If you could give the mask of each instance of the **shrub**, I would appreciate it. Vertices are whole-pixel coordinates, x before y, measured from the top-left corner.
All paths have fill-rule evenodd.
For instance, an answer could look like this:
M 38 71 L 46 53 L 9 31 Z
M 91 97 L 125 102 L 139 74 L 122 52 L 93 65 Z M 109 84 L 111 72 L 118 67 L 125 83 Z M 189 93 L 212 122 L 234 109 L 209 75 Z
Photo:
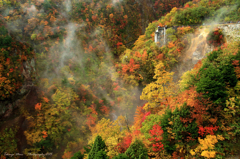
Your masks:
M 223 33 L 222 30 L 221 30 L 217 28 L 216 29 L 208 34 L 207 39 L 207 43 L 210 45 L 212 45 L 216 47 L 222 45 L 224 42 L 225 44 L 225 38 Z

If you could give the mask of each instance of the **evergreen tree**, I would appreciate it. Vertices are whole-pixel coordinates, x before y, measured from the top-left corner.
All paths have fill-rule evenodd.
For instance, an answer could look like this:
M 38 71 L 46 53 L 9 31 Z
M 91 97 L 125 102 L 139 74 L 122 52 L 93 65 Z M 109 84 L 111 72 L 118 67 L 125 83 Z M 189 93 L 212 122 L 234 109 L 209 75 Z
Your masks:
M 89 154 L 91 150 L 92 146 L 93 145 L 86 145 L 88 146 L 84 146 L 84 148 L 85 152 L 83 153 L 88 154 Z
M 205 97 L 211 97 L 209 98 L 217 104 L 224 103 L 225 103 L 227 94 L 226 91 L 226 86 L 225 82 L 221 73 L 218 69 L 214 67 L 212 63 L 207 63 L 209 64 L 206 64 L 199 70 L 201 78 L 200 79 L 195 85 L 198 87 L 196 89 L 198 93 L 199 92 L 205 93 L 204 94 Z
M 112 158 L 113 159 L 131 159 L 125 154 L 119 154 L 119 155 Z
M 102 156 L 102 158 L 98 158 L 99 159 L 105 159 L 107 157 L 106 154 L 104 155 L 103 151 L 105 151 L 106 147 L 105 143 L 102 139 L 102 137 L 98 135 L 95 139 L 94 143 L 91 150 L 90 151 L 88 157 L 88 159 L 97 159 L 97 158 L 98 156 Z
M 75 153 L 73 157 L 70 158 L 73 159 L 83 159 L 84 157 L 83 153 L 82 155 L 80 151 L 79 151 Z
M 148 153 L 147 149 L 142 142 L 143 141 L 137 140 L 133 143 L 132 143 L 125 153 L 130 157 L 128 158 L 135 159 L 148 159 L 148 155 L 147 151 Z
M 169 135 L 167 131 L 167 127 L 171 127 L 170 123 L 169 122 L 169 118 L 170 120 L 173 115 L 172 111 L 168 108 L 165 110 L 165 114 L 163 115 L 161 120 L 161 124 L 160 124 L 162 128 L 164 133 L 163 132 L 163 136 L 162 134 L 163 138 L 162 142 L 164 146 L 164 149 L 168 152 L 166 153 L 171 153 L 175 151 L 176 149 L 175 143 L 173 143 L 169 140 L 168 139 L 168 135 Z
M 109 158 L 104 150 L 99 150 L 101 151 L 98 151 L 94 157 L 94 159 L 108 159 Z

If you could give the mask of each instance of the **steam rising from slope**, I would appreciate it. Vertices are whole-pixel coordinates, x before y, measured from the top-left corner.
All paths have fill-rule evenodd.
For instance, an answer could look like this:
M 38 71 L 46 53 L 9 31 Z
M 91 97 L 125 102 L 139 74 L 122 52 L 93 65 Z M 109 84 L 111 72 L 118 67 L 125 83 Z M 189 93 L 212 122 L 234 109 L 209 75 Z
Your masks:
M 41 67 L 41 78 L 47 78 L 51 86 L 54 83 L 61 83 L 62 79 L 73 79 L 76 83 L 76 88 L 83 84 L 88 92 L 100 99 L 105 98 L 110 103 L 115 102 L 117 96 L 122 97 L 121 101 L 117 104 L 113 105 L 112 119 L 115 120 L 117 116 L 122 115 L 127 116 L 129 120 L 133 120 L 133 114 L 135 113 L 135 109 L 140 103 L 139 97 L 141 92 L 136 88 L 124 88 L 124 82 L 118 81 L 114 67 L 110 50 L 102 36 L 102 27 L 95 27 L 90 34 L 85 31 L 86 25 L 84 22 L 80 23 L 74 22 L 69 19 L 72 9 L 72 4 L 71 0 L 66 0 L 59 4 L 58 8 L 62 8 L 61 12 L 55 16 L 56 19 L 50 25 L 44 20 L 39 26 L 39 19 L 43 16 L 47 16 L 47 4 L 43 8 L 36 5 L 27 3 L 21 4 L 18 12 L 20 19 L 17 18 L 7 21 L 8 30 L 20 41 L 31 43 L 36 53 L 45 57 L 46 62 L 42 61 L 38 61 L 37 64 L 43 63 Z M 58 33 L 58 29 L 64 32 L 65 36 L 62 41 L 57 38 L 44 38 L 41 42 L 40 40 L 36 41 L 35 39 L 43 35 L 52 34 L 47 31 L 49 25 L 54 30 L 54 34 Z M 112 92 L 112 88 L 104 88 L 104 85 L 109 85 L 114 82 L 118 82 L 120 89 L 116 92 Z M 12 12 L 15 8 L 9 8 L 4 11 L 4 17 L 15 17 Z M 83 48 L 83 42 L 94 47 L 97 51 L 90 53 L 87 48 Z M 102 56 L 97 55 L 98 50 L 106 53 Z M 89 41 L 82 41 L 82 37 L 88 37 Z M 96 92 L 92 92 L 90 85 L 95 87 Z M 45 3 L 47 1 L 37 1 L 41 4 Z M 115 4 L 119 2 L 112 1 Z M 65 24 L 61 22 L 65 20 Z M 97 38 L 99 42 L 95 42 Z M 101 41 L 101 45 L 97 44 Z M 137 100 L 135 95 L 139 98 Z M 31 41 L 27 40 L 31 38 Z
M 210 46 L 206 43 L 207 39 L 207 35 L 217 27 L 226 15 L 237 9 L 237 5 L 227 6 L 222 7 L 216 11 L 215 12 L 215 16 L 207 19 L 203 22 L 204 26 L 201 27 L 196 29 L 194 34 L 186 35 L 184 36 L 190 38 L 189 40 L 191 41 L 189 46 L 182 52 L 179 62 L 171 71 L 175 72 L 174 77 L 174 82 L 178 82 L 183 74 L 187 71 L 191 70 L 197 62 L 199 60 L 205 57 L 207 53 L 212 51 L 214 46 Z M 193 56 L 198 56 L 198 58 L 197 58 Z
M 71 0 L 65 0 L 66 6 L 66 11 L 69 12 L 71 11 L 72 7 Z
M 32 4 L 22 4 L 19 13 L 21 15 L 21 19 L 14 20 L 7 23 L 9 30 L 17 36 L 19 40 L 25 41 L 24 36 L 31 37 L 33 46 L 36 52 L 40 54 L 40 53 L 45 51 L 44 47 L 45 43 L 49 43 L 49 46 L 53 45 L 53 47 L 49 48 L 48 47 L 47 60 L 44 67 L 45 69 L 41 75 L 43 78 L 47 78 L 53 85 L 53 80 L 71 79 L 76 82 L 76 88 L 81 84 L 85 85 L 88 92 L 100 99 L 104 98 L 109 102 L 116 101 L 115 96 L 123 97 L 118 106 L 113 105 L 115 112 L 111 112 L 115 121 L 118 115 L 133 116 L 135 109 L 141 102 L 135 97 L 140 96 L 141 92 L 138 88 L 124 88 L 124 83 L 121 81 L 117 81 L 117 74 L 112 61 L 112 56 L 109 50 L 110 50 L 103 38 L 101 33 L 102 31 L 101 27 L 95 27 L 89 35 L 85 30 L 86 26 L 84 22 L 80 23 L 74 22 L 67 18 L 72 10 L 72 4 L 71 0 L 65 0 L 59 8 L 64 8 L 51 26 L 57 32 L 58 28 L 65 30 L 66 36 L 62 41 L 55 38 L 49 39 L 45 38 L 42 42 L 38 43 L 34 41 L 34 37 L 42 32 L 46 25 L 44 24 L 38 26 L 38 18 L 44 15 L 44 9 Z M 204 30 L 200 30 L 200 34 L 204 37 L 199 36 L 192 39 L 192 43 L 190 47 L 182 58 L 186 61 L 190 58 L 199 44 L 205 40 L 208 31 Z M 121 89 L 115 92 L 111 92 L 113 88 L 104 88 L 105 85 L 110 84 L 116 82 L 118 82 Z M 210 24 L 218 24 L 219 18 L 234 9 L 228 10 L 224 7 L 219 10 L 221 14 L 216 17 L 216 21 Z M 11 14 L 13 8 L 8 8 L 3 11 L 4 17 L 15 16 Z M 187 70 L 192 68 L 192 65 L 182 70 L 177 70 L 180 75 Z M 89 49 L 92 45 L 97 51 L 90 53 Z M 81 36 L 89 37 L 89 41 L 82 41 Z M 87 43 L 89 48 L 83 48 L 82 43 Z M 105 55 L 97 55 L 98 51 L 105 52 Z M 92 92 L 91 87 L 87 86 L 95 86 L 96 92 Z M 63 18 L 66 18 L 66 23 L 60 23 Z M 112 0 L 113 5 L 120 2 Z M 33 28 L 31 33 L 26 29 Z M 101 45 L 97 45 L 99 41 L 101 41 Z M 45 1 L 39 1 L 39 3 L 43 3 Z M 177 66 L 181 68 L 181 63 Z M 48 34 L 46 30 L 44 34 Z M 22 34 L 18 33 L 22 31 Z

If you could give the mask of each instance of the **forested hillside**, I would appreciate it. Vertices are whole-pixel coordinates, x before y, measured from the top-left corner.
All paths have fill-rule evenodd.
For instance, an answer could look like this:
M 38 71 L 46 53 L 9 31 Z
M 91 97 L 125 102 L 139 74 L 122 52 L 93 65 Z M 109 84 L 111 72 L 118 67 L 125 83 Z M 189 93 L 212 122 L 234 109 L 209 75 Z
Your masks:
M 231 37 L 227 36 L 222 30 L 216 28 L 218 23 L 230 23 L 237 24 L 240 20 L 240 0 L 196 0 L 192 1 L 180 0 L 123 0 L 79 1 L 33 0 L 29 1 L 3 0 L 0 3 L 0 48 L 0 152 L 1 158 L 24 158 L 103 159 L 111 158 L 115 159 L 180 158 L 225 158 L 239 153 L 240 117 L 240 81 L 240 41 L 237 35 L 240 28 L 236 25 L 237 34 L 233 32 Z M 193 54 L 192 49 L 197 48 L 200 43 L 193 42 L 193 37 L 200 37 L 210 49 L 202 58 L 197 60 L 197 64 L 188 64 L 188 54 Z M 154 33 L 158 26 L 168 26 L 167 33 L 168 43 L 160 47 L 158 43 L 154 42 Z M 175 71 L 180 67 L 186 67 L 183 72 Z M 208 50 L 204 46 L 201 50 Z

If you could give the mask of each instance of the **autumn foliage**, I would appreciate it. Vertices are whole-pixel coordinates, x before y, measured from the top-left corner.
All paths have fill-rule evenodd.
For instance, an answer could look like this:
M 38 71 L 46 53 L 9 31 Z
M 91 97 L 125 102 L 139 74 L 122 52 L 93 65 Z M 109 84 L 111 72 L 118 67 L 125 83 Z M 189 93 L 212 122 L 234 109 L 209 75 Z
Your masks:
M 123 153 L 127 150 L 130 145 L 132 141 L 132 136 L 131 135 L 123 137 L 122 142 L 118 143 L 117 145 L 117 149 L 119 153 Z
M 226 40 L 222 31 L 223 30 L 221 30 L 217 28 L 215 28 L 215 30 L 210 33 L 209 34 L 207 37 L 207 42 L 211 45 L 215 46 L 216 47 L 222 45 L 224 43 L 225 43 Z
M 161 128 L 162 127 L 158 125 L 154 125 L 152 130 L 149 131 L 149 132 L 151 136 L 152 137 L 148 140 L 153 142 L 153 151 L 157 152 L 163 150 L 164 148 L 162 143 L 161 142 L 163 131 Z
M 53 151 L 56 159 L 59 155 L 66 159 L 78 156 L 75 151 L 84 159 L 113 158 L 118 156 L 126 158 L 147 158 L 153 154 L 157 158 L 223 158 L 227 155 L 238 152 L 238 142 L 240 134 L 240 99 L 239 95 L 240 91 L 240 54 L 238 41 L 227 45 L 222 30 L 216 29 L 207 36 L 207 43 L 216 47 L 214 51 L 210 52 L 206 57 L 197 63 L 193 69 L 186 72 L 178 85 L 173 72 L 190 43 L 189 35 L 195 33 L 195 27 L 187 25 L 202 24 L 207 16 L 218 14 L 217 10 L 225 6 L 238 6 L 238 1 L 203 1 L 195 0 L 184 4 L 187 0 L 163 0 L 141 1 L 132 0 L 118 1 L 101 0 L 97 1 L 46 1 L 42 0 L 30 1 L 12 1 L 5 0 L 0 2 L 1 18 L 0 39 L 0 98 L 2 103 L 6 103 L 10 110 L 14 108 L 14 114 L 23 124 L 18 133 L 7 129 L 0 136 L 0 140 L 5 144 L 0 146 L 0 150 L 5 151 L 7 145 L 12 154 L 16 152 L 19 143 L 13 139 L 20 134 L 26 136 L 25 154 L 32 153 L 40 154 Z M 167 26 L 168 42 L 165 44 L 155 43 L 154 34 L 158 26 Z M 232 19 L 240 17 L 235 12 L 237 7 L 233 7 L 234 11 L 225 14 Z M 177 30 L 171 27 L 178 26 Z

